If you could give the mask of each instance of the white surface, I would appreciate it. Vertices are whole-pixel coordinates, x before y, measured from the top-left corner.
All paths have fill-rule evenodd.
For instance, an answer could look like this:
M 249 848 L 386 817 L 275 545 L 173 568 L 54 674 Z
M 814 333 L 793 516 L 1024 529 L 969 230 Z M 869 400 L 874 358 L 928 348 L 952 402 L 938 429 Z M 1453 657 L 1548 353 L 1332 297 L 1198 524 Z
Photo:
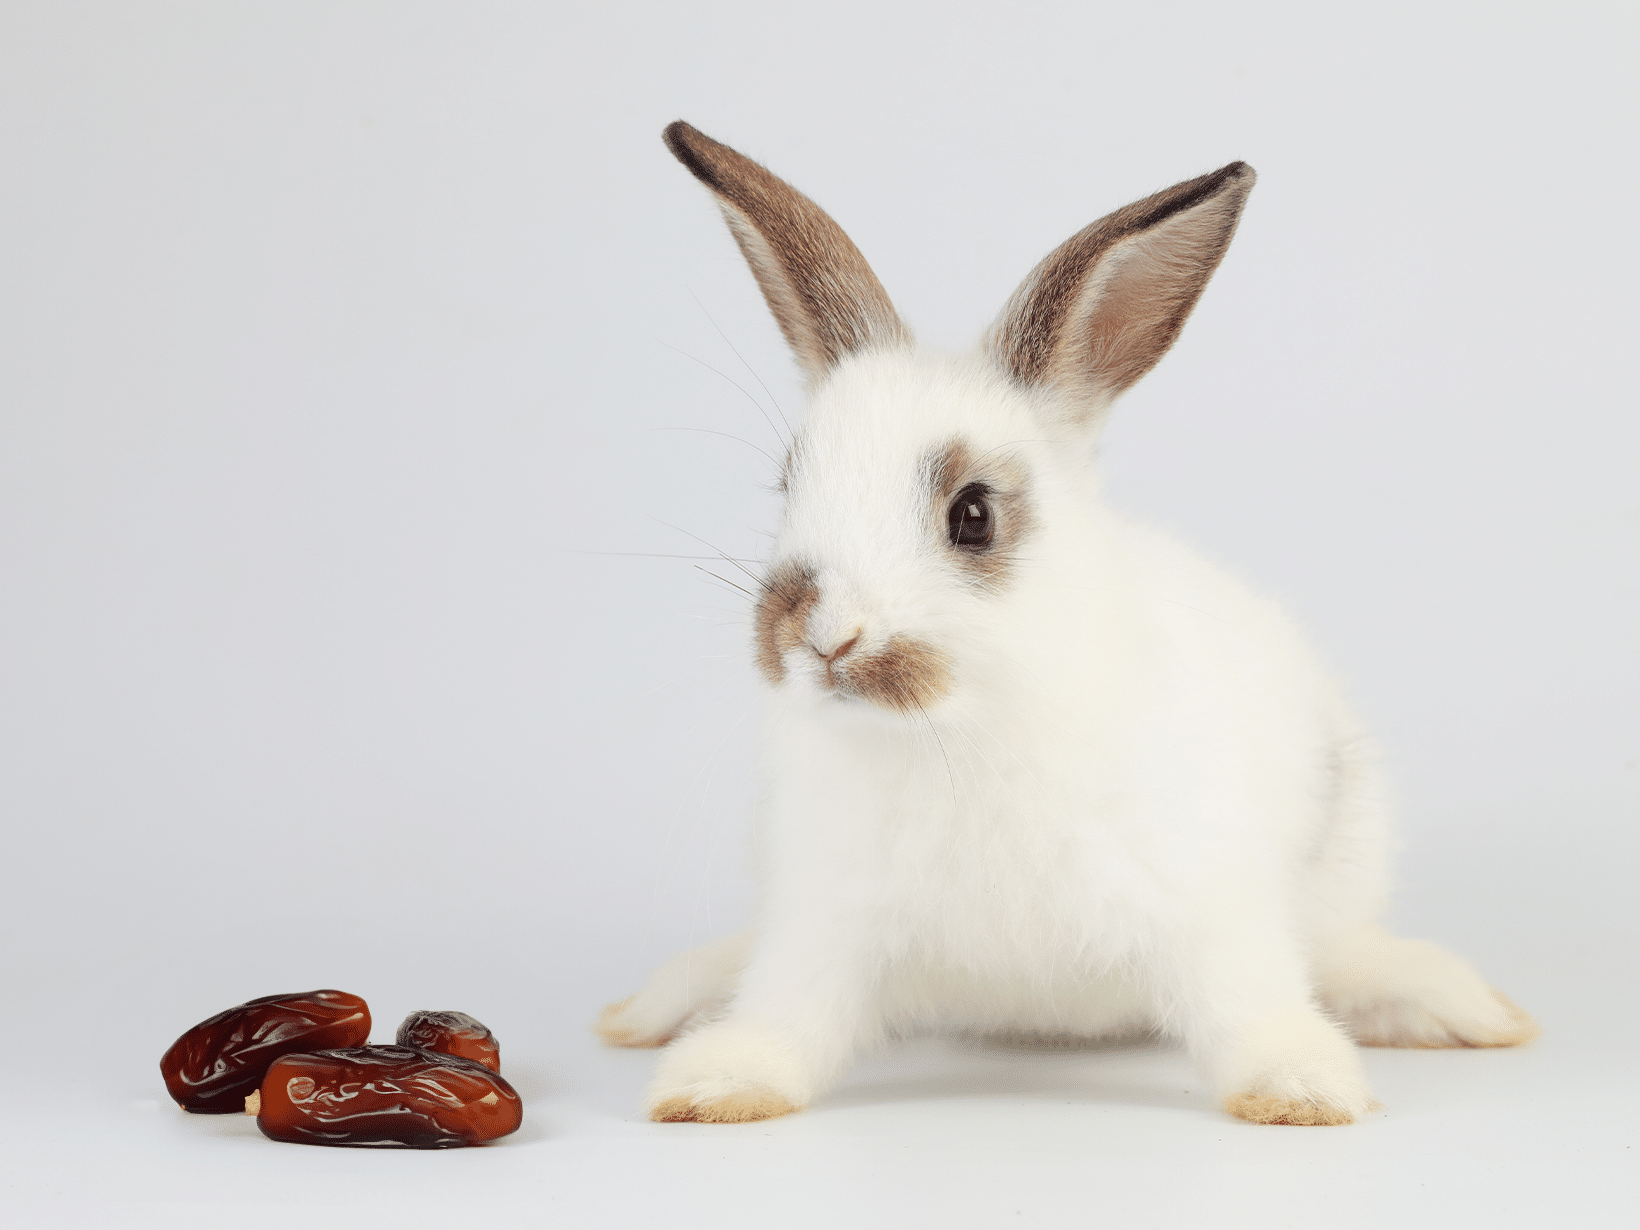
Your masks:
M 1395 1108 L 1346 1132 L 1263 1131 L 1213 1112 L 1175 1052 L 1001 1058 L 928 1044 L 863 1070 L 843 1089 L 801 1116 L 740 1127 L 641 1124 L 629 1113 L 648 1067 L 643 1056 L 592 1056 L 579 1040 L 555 1050 L 555 1067 L 588 1064 L 602 1079 L 536 1103 L 523 1130 L 504 1145 L 434 1154 L 311 1149 L 271 1144 L 243 1117 L 188 1117 L 151 1099 L 98 1099 L 75 1126 L 58 1120 L 30 1178 L 29 1225 L 289 1225 L 301 1207 L 340 1206 L 339 1217 L 381 1224 L 464 1224 L 463 1209 L 510 1207 L 529 1224 L 624 1225 L 659 1219 L 683 1227 L 759 1218 L 790 1226 L 1058 1224 L 1195 1225 L 1205 1217 L 1233 1226 L 1544 1224 L 1619 1225 L 1633 1204 L 1632 1116 L 1610 1100 L 1608 1055 L 1571 1062 L 1550 1047 L 1522 1054 L 1387 1052 L 1368 1056 L 1374 1084 Z
M 561 1224 L 853 1224 L 1621 1225 L 1632 1216 L 1636 909 L 1630 880 L 1640 813 L 1636 446 L 1632 5 L 1212 5 L 826 6 L 823 21 L 770 5 L 61 4 L 0 11 L 0 431 L 0 825 L 7 1053 L 0 1208 L 15 1225 L 290 1224 L 289 1204 L 336 1199 L 433 1224 L 472 1199 Z M 754 788 L 743 604 L 683 561 L 575 552 L 706 553 L 682 530 L 749 557 L 772 514 L 764 459 L 715 430 L 771 446 L 762 412 L 708 367 L 794 411 L 794 369 L 705 193 L 661 148 L 659 128 L 678 116 L 768 162 L 839 217 L 924 338 L 966 346 L 1040 255 L 1106 209 L 1239 156 L 1261 172 L 1243 230 L 1176 350 L 1118 409 L 1105 466 L 1117 502 L 1168 523 L 1290 600 L 1349 680 L 1400 770 L 1408 841 L 1398 925 L 1459 949 L 1545 1022 L 1546 1037 L 1523 1052 L 1369 1054 L 1385 1117 L 1346 1130 L 1250 1128 L 1215 1113 L 1170 1052 L 996 1057 L 925 1042 L 875 1061 L 804 1116 L 738 1129 L 636 1122 L 651 1056 L 597 1050 L 584 1024 L 675 948 L 734 927 L 745 912 L 742 837 Z M 368 996 L 385 1036 L 412 1007 L 459 1007 L 491 1023 L 530 1106 L 523 1132 L 486 1151 L 395 1155 L 273 1146 L 243 1120 L 184 1117 L 164 1103 L 156 1058 L 182 1028 L 247 996 L 330 984 Z

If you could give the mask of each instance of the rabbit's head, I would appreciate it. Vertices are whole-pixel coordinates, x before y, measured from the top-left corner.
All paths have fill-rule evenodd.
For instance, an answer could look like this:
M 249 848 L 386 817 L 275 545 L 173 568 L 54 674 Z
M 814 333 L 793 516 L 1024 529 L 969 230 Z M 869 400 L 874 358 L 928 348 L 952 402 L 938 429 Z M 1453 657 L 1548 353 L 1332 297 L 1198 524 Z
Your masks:
M 713 191 L 778 323 L 810 380 L 811 407 L 784 460 L 781 484 L 787 503 L 755 615 L 757 663 L 770 682 L 831 705 L 841 701 L 889 713 L 925 713 L 952 702 L 1019 629 L 1018 601 L 1059 555 L 1048 540 L 1066 537 L 1080 470 L 1106 406 L 1155 364 L 1172 343 L 1226 249 L 1255 176 L 1242 162 L 1177 185 L 1098 220 L 1051 253 L 1020 286 L 974 356 L 955 358 L 919 350 L 859 250 L 818 206 L 758 165 L 680 121 L 664 133 L 671 151 Z

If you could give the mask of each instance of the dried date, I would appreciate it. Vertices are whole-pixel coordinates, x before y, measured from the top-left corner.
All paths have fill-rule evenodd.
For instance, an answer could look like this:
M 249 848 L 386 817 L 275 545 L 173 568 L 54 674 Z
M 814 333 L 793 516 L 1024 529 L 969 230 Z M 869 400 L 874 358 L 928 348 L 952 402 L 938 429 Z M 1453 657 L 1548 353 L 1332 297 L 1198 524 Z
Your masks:
M 517 1130 L 523 1110 L 517 1093 L 503 1077 L 471 1059 L 400 1046 L 368 1046 L 286 1056 L 271 1065 L 258 1092 L 245 1100 L 245 1112 L 256 1116 L 260 1131 L 273 1140 L 329 1146 L 436 1149 L 482 1144 Z
M 257 1089 L 271 1064 L 284 1055 L 327 1048 L 359 1046 L 367 1041 L 372 1021 L 364 999 L 338 990 L 325 989 L 309 992 L 265 996 L 231 1008 L 204 1021 L 183 1034 L 164 1054 L 160 1067 L 168 1091 L 183 1109 L 193 1113 L 221 1114 L 241 1112 L 245 1097 Z
M 409 1015 L 399 1026 L 396 1036 L 397 1045 L 448 1054 L 471 1059 L 496 1072 L 500 1070 L 498 1046 L 490 1030 L 465 1012 L 420 1010 Z

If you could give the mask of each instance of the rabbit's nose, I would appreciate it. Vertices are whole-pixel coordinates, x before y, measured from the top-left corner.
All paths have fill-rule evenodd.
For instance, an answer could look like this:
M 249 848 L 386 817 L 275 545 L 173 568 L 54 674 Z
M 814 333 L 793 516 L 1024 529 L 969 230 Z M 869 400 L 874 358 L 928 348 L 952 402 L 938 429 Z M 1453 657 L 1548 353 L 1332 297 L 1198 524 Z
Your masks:
M 856 631 L 850 638 L 828 651 L 811 642 L 811 648 L 821 660 L 829 664 L 841 659 L 854 648 L 862 635 L 862 631 Z

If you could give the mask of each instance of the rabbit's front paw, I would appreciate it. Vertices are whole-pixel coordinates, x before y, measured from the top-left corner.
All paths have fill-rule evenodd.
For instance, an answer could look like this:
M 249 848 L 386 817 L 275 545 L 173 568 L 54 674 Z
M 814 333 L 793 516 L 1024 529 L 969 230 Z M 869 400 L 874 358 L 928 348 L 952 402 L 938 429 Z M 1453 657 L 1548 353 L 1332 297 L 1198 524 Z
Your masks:
M 723 1023 L 704 1028 L 679 1039 L 667 1050 L 645 1106 L 647 1117 L 658 1122 L 742 1123 L 774 1118 L 800 1109 L 809 1099 L 809 1084 L 799 1058 L 778 1040 L 753 1027 Z
M 737 1088 L 721 1089 L 691 1089 L 652 1102 L 648 1109 L 649 1119 L 658 1122 L 690 1122 L 735 1123 L 755 1122 L 788 1114 L 799 1108 L 774 1089 L 761 1084 L 746 1084 Z
M 1224 1105 L 1226 1112 L 1251 1123 L 1312 1126 L 1330 1126 L 1354 1123 L 1360 1116 L 1381 1108 L 1359 1079 L 1328 1079 L 1321 1073 L 1308 1073 L 1297 1079 L 1290 1073 L 1283 1073 L 1281 1078 L 1264 1082 L 1226 1097 Z
M 1246 1075 L 1230 1084 L 1233 1091 L 1225 1098 L 1224 1107 L 1230 1114 L 1253 1123 L 1315 1126 L 1348 1124 L 1379 1107 L 1366 1085 L 1356 1048 L 1338 1028 L 1318 1014 L 1307 1013 L 1255 1036 L 1236 1069 Z
M 1252 1123 L 1307 1126 L 1348 1124 L 1355 1121 L 1356 1113 L 1344 1105 L 1297 1098 L 1279 1097 L 1241 1092 L 1226 1099 L 1225 1108 L 1233 1116 Z

